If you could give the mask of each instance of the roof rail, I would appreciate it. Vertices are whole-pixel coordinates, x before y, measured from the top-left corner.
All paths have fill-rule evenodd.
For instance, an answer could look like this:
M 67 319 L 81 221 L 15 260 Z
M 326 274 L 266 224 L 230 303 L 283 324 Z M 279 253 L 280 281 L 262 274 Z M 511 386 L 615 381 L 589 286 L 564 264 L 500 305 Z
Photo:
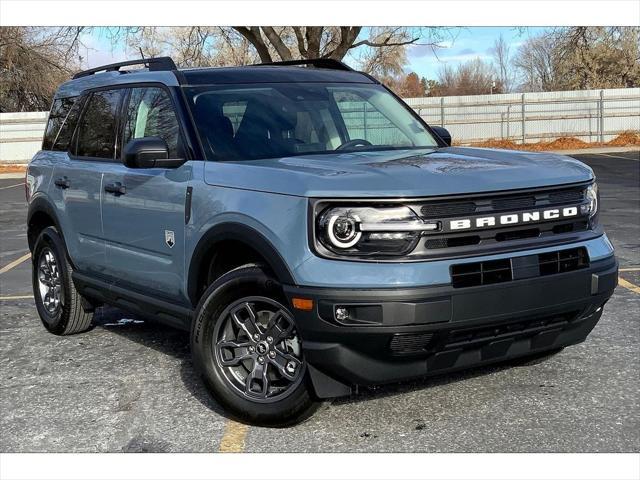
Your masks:
M 154 58 L 149 58 L 115 63 L 94 68 L 79 72 L 74 75 L 72 79 L 76 79 L 92 75 L 99 72 L 106 71 L 119 71 L 121 67 L 136 65 L 144 65 L 151 71 L 170 71 L 177 70 L 177 67 L 170 57 L 158 57 Z
M 353 69 L 341 61 L 329 58 L 317 58 L 313 59 L 291 60 L 285 61 L 261 63 L 253 66 L 284 66 L 309 65 L 318 68 L 353 71 Z

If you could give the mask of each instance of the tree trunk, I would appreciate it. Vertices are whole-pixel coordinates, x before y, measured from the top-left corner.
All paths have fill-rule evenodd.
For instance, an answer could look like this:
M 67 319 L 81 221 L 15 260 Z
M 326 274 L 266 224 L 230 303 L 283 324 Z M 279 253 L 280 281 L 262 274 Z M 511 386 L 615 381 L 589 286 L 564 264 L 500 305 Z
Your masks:
M 232 27 L 251 43 L 254 47 L 259 55 L 262 62 L 267 63 L 272 62 L 273 60 L 270 53 L 268 48 L 264 42 L 259 27 Z
M 287 61 L 293 59 L 291 52 L 284 43 L 273 27 L 261 27 L 267 38 L 283 61 Z

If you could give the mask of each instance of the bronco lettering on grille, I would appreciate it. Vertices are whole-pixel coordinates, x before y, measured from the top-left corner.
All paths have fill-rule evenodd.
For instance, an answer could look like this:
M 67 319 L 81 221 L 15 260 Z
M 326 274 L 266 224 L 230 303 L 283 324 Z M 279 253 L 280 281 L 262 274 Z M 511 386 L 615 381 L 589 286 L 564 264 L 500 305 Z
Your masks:
M 461 219 L 450 220 L 450 230 L 461 230 L 474 228 L 478 229 L 481 228 L 494 227 L 500 225 L 515 225 L 548 220 L 552 220 L 577 216 L 579 212 L 578 206 L 557 208 L 500 215 Z

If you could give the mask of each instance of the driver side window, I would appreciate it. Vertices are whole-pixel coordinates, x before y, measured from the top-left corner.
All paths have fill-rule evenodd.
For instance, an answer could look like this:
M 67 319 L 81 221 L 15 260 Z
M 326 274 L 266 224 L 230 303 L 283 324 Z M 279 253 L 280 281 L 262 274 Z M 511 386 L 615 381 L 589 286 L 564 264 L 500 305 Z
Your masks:
M 169 95 L 164 89 L 156 87 L 132 88 L 127 110 L 127 116 L 124 131 L 124 146 L 132 139 L 148 137 L 160 137 L 167 143 L 169 150 L 169 158 L 180 158 L 184 157 L 178 121 Z

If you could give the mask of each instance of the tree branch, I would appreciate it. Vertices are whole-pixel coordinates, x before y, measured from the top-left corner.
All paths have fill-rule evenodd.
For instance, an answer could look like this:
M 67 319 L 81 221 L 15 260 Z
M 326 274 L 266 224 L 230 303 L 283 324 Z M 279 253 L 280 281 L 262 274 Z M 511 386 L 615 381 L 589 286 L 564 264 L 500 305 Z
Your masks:
M 252 44 L 256 50 L 262 62 L 268 63 L 273 61 L 270 53 L 261 35 L 259 27 L 232 27 Z
M 274 48 L 283 61 L 292 60 L 293 58 L 290 50 L 284 43 L 280 37 L 275 31 L 273 27 L 261 27 L 262 30 L 271 44 Z
M 414 38 L 409 40 L 403 41 L 390 41 L 390 35 L 383 42 L 379 42 L 368 40 L 363 40 L 355 43 L 349 48 L 352 49 L 365 45 L 371 47 L 397 46 L 403 46 L 413 44 L 417 42 L 420 38 Z
M 305 58 L 307 57 L 307 49 L 306 49 L 304 37 L 303 38 L 301 27 L 297 26 L 296 28 L 295 26 L 291 28 L 293 28 L 297 41 L 298 45 L 298 49 L 300 53 L 301 56 Z

